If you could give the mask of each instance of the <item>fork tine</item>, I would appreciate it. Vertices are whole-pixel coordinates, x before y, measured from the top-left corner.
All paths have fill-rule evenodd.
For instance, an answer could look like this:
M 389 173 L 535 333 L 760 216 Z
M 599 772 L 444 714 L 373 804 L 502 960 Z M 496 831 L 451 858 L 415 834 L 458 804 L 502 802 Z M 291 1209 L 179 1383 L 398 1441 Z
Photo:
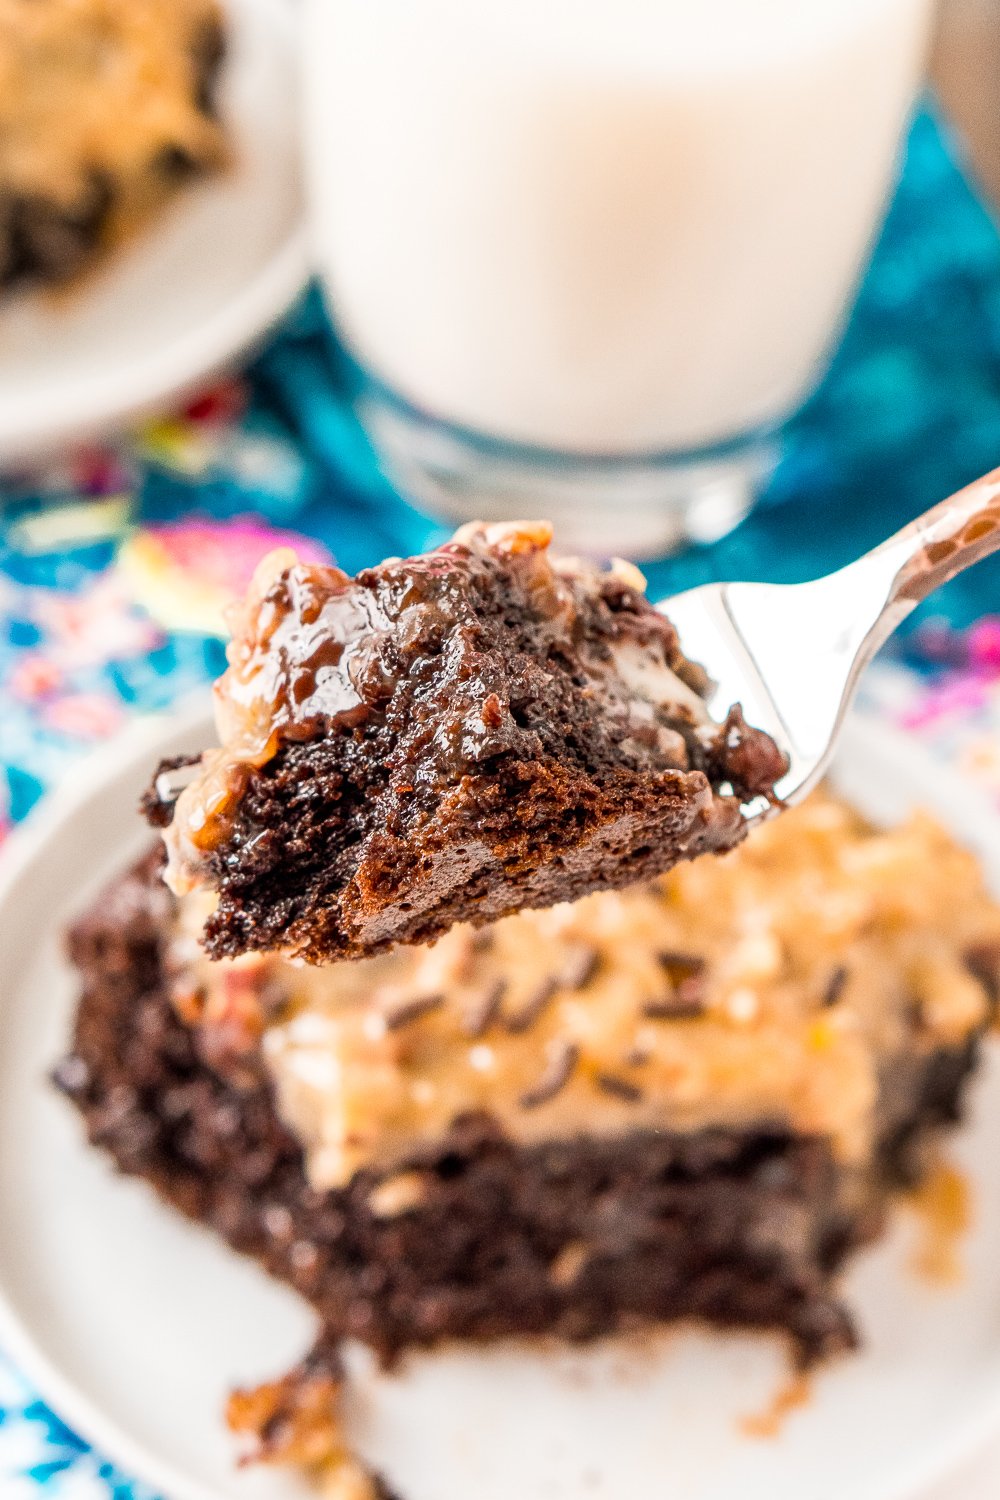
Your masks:
M 796 603 L 800 608 L 809 601 L 796 595 L 806 586 L 705 585 L 658 605 L 675 626 L 685 653 L 704 668 L 713 683 L 707 706 L 712 717 L 721 722 L 733 704 L 740 704 L 748 723 L 768 733 L 789 757 L 789 771 L 775 789 L 782 800 L 798 800 L 818 780 L 836 724 L 836 713 L 843 694 L 844 683 L 808 681 L 810 641 L 804 638 L 806 622 L 796 618 Z M 825 713 L 808 701 L 811 693 L 820 697 L 822 710 L 832 697 L 832 706 Z M 750 816 L 765 809 L 744 810 Z
M 775 715 L 775 705 L 762 677 L 753 654 L 733 619 L 728 606 L 728 585 L 705 585 L 657 605 L 676 627 L 685 654 L 705 668 L 711 678 L 712 689 L 707 702 L 710 715 L 722 720 L 732 705 L 740 702 L 749 721 L 770 732 L 768 723 L 760 721 Z
M 748 723 L 768 733 L 780 747 L 789 751 L 791 735 L 760 671 L 753 653 L 734 622 L 728 603 L 726 585 L 705 585 L 664 601 L 657 606 L 670 620 L 677 631 L 685 654 L 703 667 L 709 676 L 711 685 L 707 706 L 710 717 L 722 723 L 732 706 L 740 704 Z M 748 822 L 770 816 L 774 809 L 768 799 L 760 798 L 744 805 L 743 813 Z
M 159 802 L 166 806 L 176 802 L 180 795 L 194 779 L 198 772 L 198 762 L 193 762 L 160 772 L 156 777 L 154 783 L 154 793 Z
M 721 720 L 732 704 L 741 703 L 747 722 L 771 735 L 789 757 L 790 769 L 775 790 L 783 800 L 798 801 L 823 775 L 860 671 L 870 657 L 874 625 L 879 620 L 891 577 L 892 561 L 875 553 L 842 570 L 809 583 L 792 585 L 738 584 L 705 585 L 659 605 L 676 627 L 685 653 L 703 666 L 715 685 L 708 705 L 713 718 Z

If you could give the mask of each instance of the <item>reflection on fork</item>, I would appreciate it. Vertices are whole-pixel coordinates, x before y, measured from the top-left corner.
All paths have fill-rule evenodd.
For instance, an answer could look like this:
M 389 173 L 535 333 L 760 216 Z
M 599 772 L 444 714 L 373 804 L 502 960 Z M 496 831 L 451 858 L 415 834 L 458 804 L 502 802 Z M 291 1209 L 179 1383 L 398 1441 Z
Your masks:
M 661 602 L 660 607 L 676 627 L 685 653 L 704 667 L 715 685 L 708 707 L 714 718 L 723 718 L 732 703 L 741 703 L 748 722 L 770 734 L 789 756 L 789 770 L 776 789 L 784 801 L 798 802 L 824 774 L 863 669 L 883 643 L 920 602 L 952 577 L 1000 548 L 1000 468 L 947 499 L 869 553 L 835 573 L 805 584 L 779 585 L 741 583 L 705 585 Z M 771 811 L 753 803 L 747 815 Z

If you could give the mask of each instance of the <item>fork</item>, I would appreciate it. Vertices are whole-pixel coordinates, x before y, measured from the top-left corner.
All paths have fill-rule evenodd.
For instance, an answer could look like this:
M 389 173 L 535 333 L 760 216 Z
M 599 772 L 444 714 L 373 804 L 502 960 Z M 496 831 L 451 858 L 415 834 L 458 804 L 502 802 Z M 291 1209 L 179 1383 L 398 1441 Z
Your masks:
M 789 769 L 774 790 L 784 804 L 800 802 L 825 774 L 863 670 L 892 633 L 920 602 L 958 573 L 1000 549 L 1000 467 L 934 507 L 873 550 L 840 570 L 807 583 L 791 585 L 732 583 L 702 585 L 658 603 L 677 630 L 685 655 L 703 666 L 712 682 L 707 706 L 711 717 L 722 721 L 732 704 L 741 702 L 747 723 L 768 732 L 789 757 Z M 747 818 L 771 811 L 763 798 L 744 806 Z

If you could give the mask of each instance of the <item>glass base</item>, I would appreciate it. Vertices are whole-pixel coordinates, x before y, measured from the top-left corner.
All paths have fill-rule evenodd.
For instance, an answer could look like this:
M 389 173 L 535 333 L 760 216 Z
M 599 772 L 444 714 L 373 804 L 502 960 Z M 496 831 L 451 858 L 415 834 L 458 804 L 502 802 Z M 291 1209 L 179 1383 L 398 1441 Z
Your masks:
M 501 442 L 428 417 L 380 385 L 364 380 L 355 397 L 356 411 L 394 488 L 418 508 L 456 524 L 475 519 L 494 521 L 545 517 L 553 522 L 560 551 L 600 556 L 659 557 L 693 543 L 709 543 L 726 534 L 746 516 L 777 461 L 778 443 L 773 431 L 755 433 L 717 447 L 685 452 L 619 457 L 577 455 Z

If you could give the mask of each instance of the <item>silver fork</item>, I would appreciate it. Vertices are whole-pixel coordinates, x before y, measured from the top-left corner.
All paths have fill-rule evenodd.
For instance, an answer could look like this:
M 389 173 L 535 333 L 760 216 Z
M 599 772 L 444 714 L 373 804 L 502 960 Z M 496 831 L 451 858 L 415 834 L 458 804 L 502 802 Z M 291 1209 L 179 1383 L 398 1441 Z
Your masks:
M 745 583 L 705 585 L 665 600 L 658 605 L 676 627 L 685 655 L 703 666 L 714 684 L 707 706 L 713 718 L 723 719 L 732 704 L 741 702 L 747 722 L 766 731 L 789 754 L 789 770 L 775 790 L 784 802 L 798 803 L 825 773 L 863 669 L 896 628 L 923 599 L 952 577 L 1000 548 L 1000 469 L 995 470 L 930 510 L 875 549 L 839 571 L 802 585 L 774 585 Z M 769 811 L 762 798 L 744 809 L 748 816 Z

